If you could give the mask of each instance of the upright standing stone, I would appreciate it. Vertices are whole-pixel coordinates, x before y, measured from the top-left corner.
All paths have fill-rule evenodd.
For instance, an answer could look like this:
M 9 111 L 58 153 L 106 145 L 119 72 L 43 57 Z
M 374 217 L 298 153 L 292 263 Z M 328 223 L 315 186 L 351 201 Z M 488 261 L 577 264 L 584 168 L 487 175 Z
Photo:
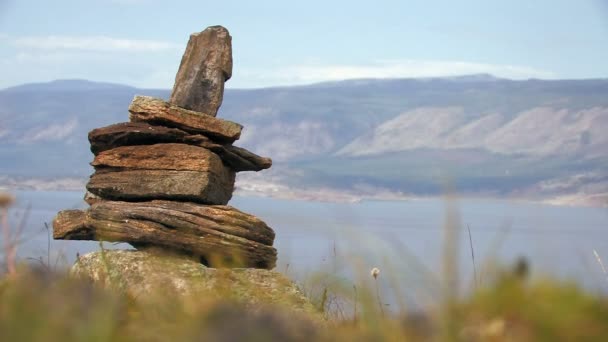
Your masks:
M 216 116 L 223 99 L 224 83 L 231 77 L 233 64 L 231 38 L 228 30 L 221 26 L 212 26 L 199 33 L 191 35 L 177 74 L 170 100 L 172 104 L 183 108 Z

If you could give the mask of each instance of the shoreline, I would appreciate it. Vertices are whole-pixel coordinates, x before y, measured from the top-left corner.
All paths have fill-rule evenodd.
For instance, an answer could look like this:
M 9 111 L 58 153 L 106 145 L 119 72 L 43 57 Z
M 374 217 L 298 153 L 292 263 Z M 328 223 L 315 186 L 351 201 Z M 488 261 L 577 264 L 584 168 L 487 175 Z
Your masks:
M 608 193 L 587 194 L 583 193 L 569 193 L 543 196 L 539 195 L 527 197 L 519 195 L 513 196 L 498 196 L 461 193 L 453 195 L 442 194 L 426 195 L 408 194 L 387 189 L 370 187 L 361 189 L 340 189 L 325 187 L 315 187 L 304 189 L 290 186 L 281 183 L 265 182 L 236 182 L 234 195 L 242 197 L 259 197 L 288 200 L 335 203 L 358 203 L 366 201 L 409 201 L 428 200 L 453 197 L 457 200 L 463 199 L 470 200 L 488 200 L 507 201 L 565 207 L 577 207 L 608 208 Z M 0 176 L 0 191 L 8 192 L 21 191 L 78 191 L 84 194 L 86 182 L 81 178 L 62 178 L 53 180 L 31 179 L 18 180 Z

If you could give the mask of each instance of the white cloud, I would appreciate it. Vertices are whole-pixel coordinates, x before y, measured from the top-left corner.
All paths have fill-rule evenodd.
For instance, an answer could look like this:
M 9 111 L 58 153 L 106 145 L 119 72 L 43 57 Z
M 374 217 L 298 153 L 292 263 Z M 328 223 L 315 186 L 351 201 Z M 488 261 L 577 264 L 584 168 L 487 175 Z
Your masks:
M 14 39 L 13 42 L 16 46 L 23 48 L 50 50 L 70 50 L 93 51 L 110 52 L 115 51 L 148 52 L 171 50 L 178 48 L 180 46 L 168 42 L 151 40 L 140 40 L 115 38 L 104 36 L 61 36 L 52 35 L 48 36 L 40 36 L 22 37 Z
M 123 39 L 101 36 L 62 36 L 56 35 L 44 36 L 14 37 L 0 32 L 0 39 L 17 48 L 13 55 L 0 59 L 0 74 L 6 77 L 0 80 L 0 88 L 25 82 L 65 78 L 83 78 L 123 83 L 146 88 L 170 88 L 173 83 L 179 60 L 183 51 L 183 44 L 175 44 L 163 41 Z M 330 64 L 317 60 L 299 64 L 278 63 L 251 67 L 235 64 L 234 76 L 227 85 L 230 88 L 254 88 L 274 86 L 312 84 L 317 82 L 364 78 L 395 78 L 452 76 L 468 74 L 487 73 L 499 77 L 514 79 L 539 78 L 544 79 L 558 77 L 554 73 L 525 66 L 490 64 L 456 61 L 418 60 L 381 60 L 363 64 Z M 124 59 L 124 53 L 147 53 L 145 59 Z
M 327 81 L 335 81 L 349 79 L 378 78 L 398 78 L 439 77 L 486 73 L 499 77 L 513 79 L 541 78 L 546 79 L 558 76 L 552 72 L 524 66 L 492 64 L 456 61 L 420 60 L 384 60 L 365 65 L 345 64 L 313 64 L 279 67 L 268 70 L 254 69 L 241 70 L 241 76 L 238 80 L 240 86 L 248 87 L 255 86 L 303 84 Z
M 67 50 L 29 50 L 25 52 L 19 52 L 14 55 L 0 58 L 0 85 L 0 89 L 6 87 L 32 82 L 42 82 L 60 79 L 83 79 L 119 83 L 147 88 L 169 88 L 173 85 L 177 64 L 166 66 L 174 60 L 179 60 L 179 52 L 166 54 L 147 54 L 147 58 L 137 58 L 125 59 L 122 53 L 101 53 L 93 51 Z
M 28 52 L 20 52 L 13 56 L 13 57 L 2 60 L 2 64 L 9 66 L 12 65 L 33 65 L 50 64 L 61 65 L 61 64 L 77 62 L 87 59 L 88 60 L 103 61 L 103 57 L 98 55 L 93 55 L 81 52 L 69 52 L 60 51 L 56 52 L 38 52 L 34 53 Z

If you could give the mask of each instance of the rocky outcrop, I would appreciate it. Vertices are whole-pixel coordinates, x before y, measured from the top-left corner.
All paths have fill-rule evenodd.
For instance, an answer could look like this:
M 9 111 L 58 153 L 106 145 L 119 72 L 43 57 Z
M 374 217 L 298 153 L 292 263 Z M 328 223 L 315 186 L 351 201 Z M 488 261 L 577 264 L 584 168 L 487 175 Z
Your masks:
M 249 305 L 274 304 L 320 318 L 320 314 L 294 283 L 278 272 L 260 269 L 240 269 L 220 270 L 206 267 L 196 261 L 174 255 L 153 253 L 145 251 L 107 250 L 81 256 L 72 268 L 71 273 L 78 277 L 88 279 L 107 287 L 120 289 L 130 294 L 135 298 L 164 292 L 168 293 L 203 297 L 208 298 L 219 297 L 223 298 L 232 297 Z
M 223 100 L 224 84 L 231 76 L 233 63 L 232 54 L 231 36 L 227 30 L 220 26 L 212 26 L 199 33 L 195 33 L 191 35 L 177 73 L 171 97 L 170 102 L 180 107 L 216 116 L 218 110 Z
M 96 169 L 86 186 L 88 191 L 84 198 L 91 208 L 83 211 L 68 210 L 59 213 L 53 223 L 55 239 L 116 241 L 129 243 L 138 249 L 151 249 L 168 251 L 213 267 L 245 267 L 273 269 L 276 263 L 277 253 L 273 247 L 274 231 L 258 218 L 226 205 L 232 197 L 236 172 L 262 170 L 271 167 L 271 160 L 231 144 L 239 138 L 243 127 L 236 123 L 214 117 L 222 100 L 223 84 L 232 74 L 231 39 L 227 31 L 220 27 L 213 27 L 192 36 L 178 73 L 170 103 L 146 96 L 136 96 L 129 107 L 130 121 L 93 130 L 88 135 L 95 158 L 91 164 Z

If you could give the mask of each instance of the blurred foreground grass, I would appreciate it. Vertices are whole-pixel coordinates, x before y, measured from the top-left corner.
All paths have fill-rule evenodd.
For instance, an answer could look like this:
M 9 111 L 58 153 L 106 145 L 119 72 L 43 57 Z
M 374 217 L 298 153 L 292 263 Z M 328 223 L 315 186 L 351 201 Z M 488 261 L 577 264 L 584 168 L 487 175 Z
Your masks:
M 450 252 L 455 238 L 446 238 L 446 268 L 443 272 L 444 283 L 453 285 L 427 284 L 444 288 L 443 299 L 436 305 L 409 311 L 403 305 L 398 311 L 386 309 L 376 278 L 385 277 L 380 270 L 371 269 L 372 282 L 350 282 L 327 274 L 318 279 L 312 276 L 304 281 L 303 290 L 318 309 L 319 313 L 297 313 L 287 306 L 273 305 L 247 306 L 234 297 L 184 296 L 160 291 L 148 296 L 135 298 L 128 293 L 101 287 L 91 282 L 71 277 L 64 271 L 53 271 L 43 265 L 15 265 L 15 240 L 6 221 L 6 209 L 13 199 L 6 197 L 2 207 L 3 255 L 6 273 L 0 273 L 0 341 L 295 341 L 576 341 L 608 341 L 608 299 L 599 294 L 592 294 L 572 283 L 548 279 L 527 279 L 527 264 L 518 264 L 514 269 L 496 269 L 488 280 L 465 296 L 458 295 L 453 284 L 457 284 L 457 267 L 449 264 L 455 259 Z M 404 298 L 395 298 L 398 303 L 406 302 Z M 358 262 L 351 260 L 350 264 L 354 269 Z M 448 223 L 459 221 L 448 216 Z M 451 225 L 446 223 L 448 233 Z
M 373 295 L 373 289 L 361 289 L 360 303 L 355 316 L 336 319 L 329 316 L 325 321 L 296 314 L 285 307 L 272 306 L 246 307 L 233 299 L 211 298 L 179 298 L 166 292 L 145 298 L 132 298 L 127 294 L 100 288 L 94 284 L 37 268 L 27 267 L 10 276 L 4 276 L 0 281 L 0 341 L 236 341 L 382 340 L 392 341 L 451 340 L 478 341 L 605 341 L 608 336 L 608 301 L 604 298 L 587 293 L 572 284 L 546 280 L 529 283 L 515 274 L 503 273 L 487 286 L 480 288 L 469 296 L 455 301 L 447 308 L 443 306 L 423 312 L 395 314 L 380 311 Z

